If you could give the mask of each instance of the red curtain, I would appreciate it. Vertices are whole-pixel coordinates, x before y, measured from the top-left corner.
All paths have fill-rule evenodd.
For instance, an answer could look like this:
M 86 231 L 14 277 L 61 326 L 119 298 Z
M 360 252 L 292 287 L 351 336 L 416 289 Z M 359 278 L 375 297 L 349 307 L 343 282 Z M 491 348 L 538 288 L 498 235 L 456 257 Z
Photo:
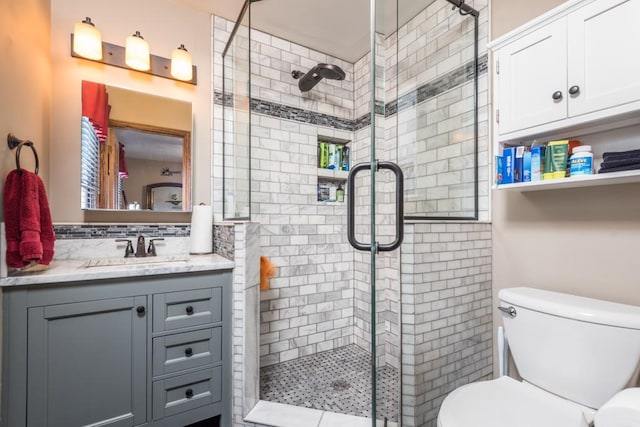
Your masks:
M 89 118 L 100 141 L 104 142 L 107 138 L 109 118 L 110 107 L 108 103 L 108 94 L 106 90 L 106 85 L 87 81 L 82 81 L 82 115 Z

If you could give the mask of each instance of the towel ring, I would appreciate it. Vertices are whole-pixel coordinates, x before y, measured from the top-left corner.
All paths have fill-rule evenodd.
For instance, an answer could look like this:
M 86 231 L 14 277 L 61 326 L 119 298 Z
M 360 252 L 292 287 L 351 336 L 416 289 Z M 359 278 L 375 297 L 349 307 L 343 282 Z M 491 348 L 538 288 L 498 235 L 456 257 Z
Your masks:
M 33 142 L 26 140 L 21 140 L 10 133 L 7 138 L 7 142 L 10 149 L 13 149 L 17 147 L 16 154 L 16 168 L 18 171 L 18 173 L 21 173 L 20 160 L 20 151 L 23 146 L 29 146 L 33 152 L 35 160 L 35 174 L 37 175 L 39 171 L 39 159 L 35 148 Z

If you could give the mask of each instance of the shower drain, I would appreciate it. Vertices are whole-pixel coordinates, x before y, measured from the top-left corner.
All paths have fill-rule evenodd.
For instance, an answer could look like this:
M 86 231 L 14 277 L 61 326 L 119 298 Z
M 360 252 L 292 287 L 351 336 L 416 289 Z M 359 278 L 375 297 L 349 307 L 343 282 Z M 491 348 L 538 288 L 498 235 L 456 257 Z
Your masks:
M 343 391 L 349 388 L 350 388 L 350 384 L 344 380 L 340 379 L 337 380 L 331 383 L 332 388 L 336 391 Z

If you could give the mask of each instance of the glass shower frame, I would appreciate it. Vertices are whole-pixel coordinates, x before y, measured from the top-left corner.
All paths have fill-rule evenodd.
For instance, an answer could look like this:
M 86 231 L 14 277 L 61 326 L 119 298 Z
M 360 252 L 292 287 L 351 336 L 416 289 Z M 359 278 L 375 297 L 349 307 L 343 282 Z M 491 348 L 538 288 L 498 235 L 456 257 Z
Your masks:
M 370 253 L 370 305 L 371 325 L 370 336 L 372 360 L 371 373 L 372 392 L 371 396 L 372 412 L 372 425 L 376 425 L 377 374 L 376 347 L 377 334 L 376 325 L 379 321 L 377 317 L 376 302 L 377 260 L 378 246 L 376 224 L 376 186 L 377 180 L 375 173 L 370 176 L 369 189 L 370 196 L 369 215 L 370 220 L 369 229 L 372 249 Z M 427 215 L 408 215 L 403 218 L 410 220 L 478 220 L 478 23 L 476 18 L 474 29 L 474 60 L 473 69 L 474 77 L 473 81 L 474 91 L 474 183 L 474 215 L 431 216 Z M 377 170 L 379 166 L 376 153 L 376 126 L 377 122 L 376 113 L 377 108 L 375 95 L 380 88 L 380 81 L 384 86 L 384 75 L 379 79 L 376 61 L 372 60 L 370 64 L 370 91 L 372 95 L 370 101 L 370 121 L 371 125 L 369 166 L 370 170 Z M 371 57 L 376 59 L 376 34 L 378 30 L 379 20 L 376 12 L 382 9 L 383 0 L 370 0 L 370 25 Z M 246 22 L 244 14 L 249 7 L 251 2 L 247 0 L 237 23 Z M 401 385 L 399 384 L 399 395 L 400 404 L 398 417 L 401 424 L 402 416 Z M 465 3 L 454 0 L 446 0 L 459 8 L 465 7 Z M 227 216 L 225 208 L 225 219 L 247 219 L 251 217 L 233 216 Z M 224 203 L 230 202 L 226 199 L 227 181 L 225 178 Z M 226 151 L 227 147 L 228 128 L 224 130 Z M 251 28 L 250 11 L 246 14 L 249 28 Z M 227 91 L 226 86 L 223 92 L 225 107 Z M 229 42 L 230 45 L 235 35 L 235 28 Z M 249 133 L 251 111 L 249 103 Z M 226 163 L 229 159 L 225 152 L 224 160 Z M 396 14 L 396 32 L 399 27 Z M 401 94 L 396 93 L 396 103 Z M 227 163 L 222 169 L 227 172 Z M 400 318 L 399 322 L 400 328 L 403 322 Z M 250 163 L 250 150 L 247 161 Z M 228 67 L 223 67 L 226 73 Z M 227 77 L 222 79 L 227 83 Z M 400 312 L 397 317 L 402 317 Z M 395 7 L 398 8 L 398 0 Z M 249 79 L 251 71 L 249 67 Z M 228 121 L 224 120 L 225 126 Z

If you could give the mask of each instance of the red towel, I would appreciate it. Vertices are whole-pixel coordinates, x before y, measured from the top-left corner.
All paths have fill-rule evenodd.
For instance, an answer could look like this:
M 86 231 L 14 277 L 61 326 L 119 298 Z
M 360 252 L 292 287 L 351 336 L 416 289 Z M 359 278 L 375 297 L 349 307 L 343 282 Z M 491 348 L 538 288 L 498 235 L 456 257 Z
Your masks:
M 46 193 L 42 180 L 35 174 L 23 169 L 20 173 L 16 170 L 10 172 L 6 180 L 4 190 L 4 202 L 5 224 L 7 243 L 7 254 L 6 259 L 8 267 L 17 268 L 25 267 L 33 262 L 47 266 L 52 260 L 54 253 L 54 246 L 55 236 Z

